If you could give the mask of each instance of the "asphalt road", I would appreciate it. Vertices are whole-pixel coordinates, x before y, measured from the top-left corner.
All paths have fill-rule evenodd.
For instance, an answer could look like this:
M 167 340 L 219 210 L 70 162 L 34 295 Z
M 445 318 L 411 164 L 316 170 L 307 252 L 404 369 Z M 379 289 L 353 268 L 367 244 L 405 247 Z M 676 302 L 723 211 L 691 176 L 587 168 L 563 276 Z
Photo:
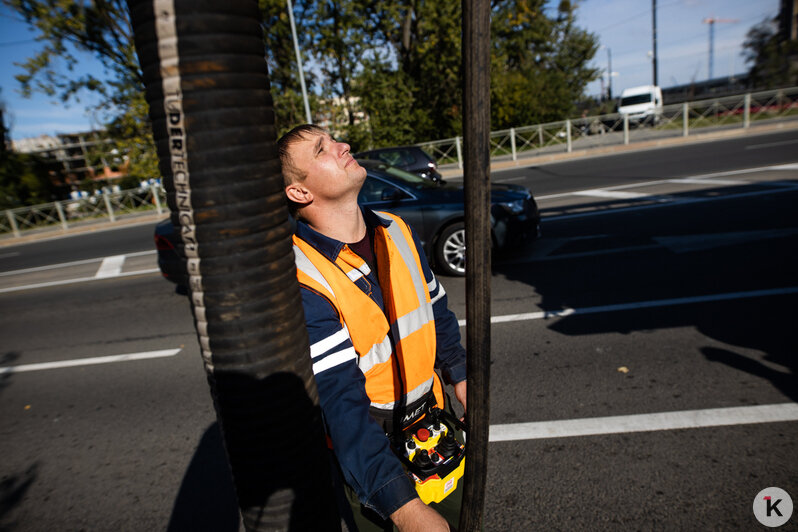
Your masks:
M 759 490 L 776 485 L 798 498 L 798 380 L 794 332 L 798 297 L 798 156 L 794 155 L 798 134 L 790 133 L 584 160 L 496 173 L 494 179 L 524 183 L 533 189 L 545 214 L 542 240 L 496 259 L 492 283 L 491 438 L 484 530 L 758 529 L 751 507 Z M 151 226 L 0 249 L 0 368 L 0 389 L 0 530 L 238 530 L 239 521 L 186 299 L 152 271 L 154 255 L 134 255 L 96 279 L 104 257 L 146 250 Z M 465 317 L 464 281 L 443 277 L 453 310 Z M 30 366 L 111 356 L 102 363 L 70 367 Z M 10 271 L 77 261 L 81 264 L 9 275 Z M 72 284 L 50 284 L 67 276 L 83 280 Z M 781 529 L 798 530 L 797 516 Z M 786 420 L 765 422 L 786 411 Z
M 525 166 L 498 171 L 492 174 L 491 179 L 497 182 L 513 182 L 529 186 L 536 197 L 573 190 L 580 190 L 676 177 L 702 175 L 710 173 L 768 166 L 795 162 L 798 149 L 798 129 L 778 132 L 734 138 L 721 141 L 704 142 L 663 148 L 655 148 L 628 153 L 611 154 L 587 159 L 575 159 L 537 166 Z M 452 181 L 463 181 L 460 177 Z

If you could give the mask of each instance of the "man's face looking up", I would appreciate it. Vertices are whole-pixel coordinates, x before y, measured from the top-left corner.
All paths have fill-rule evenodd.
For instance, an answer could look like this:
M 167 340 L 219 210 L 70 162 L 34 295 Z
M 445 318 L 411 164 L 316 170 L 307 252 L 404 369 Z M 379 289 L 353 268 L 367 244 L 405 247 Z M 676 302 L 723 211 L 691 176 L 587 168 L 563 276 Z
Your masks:
M 353 195 L 355 202 L 358 193 L 366 177 L 366 170 L 351 156 L 349 144 L 335 141 L 328 133 L 306 132 L 301 139 L 291 144 L 288 150 L 293 165 L 304 178 L 301 182 L 295 182 L 287 188 L 294 186 L 304 187 L 312 196 L 312 201 L 321 203 L 346 199 Z

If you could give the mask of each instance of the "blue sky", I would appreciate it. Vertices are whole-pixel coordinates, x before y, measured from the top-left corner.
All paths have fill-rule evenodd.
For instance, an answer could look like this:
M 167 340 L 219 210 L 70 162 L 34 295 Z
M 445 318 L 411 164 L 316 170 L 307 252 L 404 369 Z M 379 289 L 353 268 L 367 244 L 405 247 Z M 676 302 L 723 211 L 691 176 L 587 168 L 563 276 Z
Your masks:
M 714 45 L 713 78 L 743 73 L 748 69 L 741 54 L 746 34 L 752 26 L 778 13 L 779 0 L 657 0 L 657 52 L 659 85 L 666 87 L 704 80 L 709 77 L 709 25 L 702 22 L 708 18 L 734 20 L 738 22 L 714 23 Z M 648 55 L 652 48 L 652 2 L 648 0 L 588 0 L 580 2 L 577 14 L 577 24 L 597 35 L 602 46 L 594 60 L 594 65 L 606 72 L 608 65 L 607 47 L 611 52 L 613 76 L 612 81 L 613 96 L 618 96 L 623 88 L 652 83 L 653 74 L 652 63 Z M 587 87 L 587 94 L 598 94 L 602 87 L 598 80 Z
M 708 73 L 709 27 L 701 22 L 706 18 L 735 19 L 739 22 L 715 24 L 714 59 L 714 77 L 745 72 L 746 68 L 741 54 L 743 41 L 751 26 L 777 14 L 779 0 L 658 0 L 657 7 L 659 82 L 663 87 L 707 79 Z M 4 102 L 13 139 L 48 134 L 83 131 L 99 126 L 98 119 L 85 111 L 85 103 L 92 101 L 91 95 L 84 94 L 82 103 L 62 103 L 40 94 L 28 99 L 21 97 L 15 75 L 23 71 L 13 63 L 22 62 L 40 47 L 33 41 L 35 34 L 26 28 L 25 22 L 0 3 L 0 99 Z M 651 61 L 647 54 L 652 48 L 651 0 L 582 0 L 577 11 L 577 24 L 597 35 L 602 46 L 594 60 L 594 66 L 607 71 L 607 47 L 611 51 L 613 76 L 612 81 L 613 95 L 617 97 L 623 88 L 651 83 L 652 77 Z M 85 55 L 81 61 L 81 68 L 92 71 L 101 68 L 92 57 Z M 602 84 L 597 81 L 587 87 L 587 94 L 598 95 Z

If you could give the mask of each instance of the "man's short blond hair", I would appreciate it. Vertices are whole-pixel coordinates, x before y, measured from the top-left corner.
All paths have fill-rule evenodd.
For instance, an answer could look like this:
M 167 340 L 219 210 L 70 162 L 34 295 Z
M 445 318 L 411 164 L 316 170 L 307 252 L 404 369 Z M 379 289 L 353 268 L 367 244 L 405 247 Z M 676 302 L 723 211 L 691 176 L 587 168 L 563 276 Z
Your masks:
M 308 176 L 295 166 L 289 152 L 290 147 L 294 144 L 302 140 L 306 139 L 308 134 L 322 135 L 327 134 L 326 130 L 318 126 L 311 124 L 303 124 L 295 127 L 281 137 L 277 142 L 278 152 L 281 163 L 285 187 L 295 182 L 301 182 Z

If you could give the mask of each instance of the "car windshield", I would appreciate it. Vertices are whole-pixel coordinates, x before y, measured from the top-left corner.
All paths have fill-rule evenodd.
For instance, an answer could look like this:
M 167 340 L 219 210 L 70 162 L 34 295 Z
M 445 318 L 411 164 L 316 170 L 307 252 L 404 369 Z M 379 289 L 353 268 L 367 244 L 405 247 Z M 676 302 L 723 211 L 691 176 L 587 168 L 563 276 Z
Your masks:
M 392 177 L 402 182 L 403 184 L 413 188 L 435 188 L 439 185 L 429 179 L 423 178 L 416 174 L 414 174 L 386 164 L 369 161 L 369 162 L 362 165 L 369 169 L 376 170 Z
M 621 106 L 627 106 L 640 104 L 645 103 L 650 103 L 653 99 L 652 94 L 648 93 L 638 95 L 630 96 L 623 98 L 621 102 Z

